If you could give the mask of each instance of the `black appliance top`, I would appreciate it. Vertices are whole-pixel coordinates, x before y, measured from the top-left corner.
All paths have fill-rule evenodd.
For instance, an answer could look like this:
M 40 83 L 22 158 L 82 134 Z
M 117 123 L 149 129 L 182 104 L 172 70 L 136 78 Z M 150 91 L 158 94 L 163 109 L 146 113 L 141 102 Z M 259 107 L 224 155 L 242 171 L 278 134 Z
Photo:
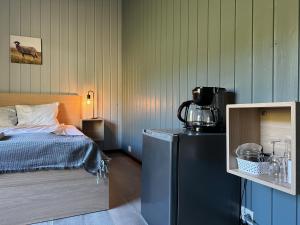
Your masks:
M 173 136 L 185 135 L 192 136 L 200 136 L 217 135 L 224 135 L 227 133 L 223 132 L 218 133 L 204 132 L 197 132 L 189 129 L 179 128 L 177 129 L 144 129 L 144 133 L 160 133 L 167 134 Z

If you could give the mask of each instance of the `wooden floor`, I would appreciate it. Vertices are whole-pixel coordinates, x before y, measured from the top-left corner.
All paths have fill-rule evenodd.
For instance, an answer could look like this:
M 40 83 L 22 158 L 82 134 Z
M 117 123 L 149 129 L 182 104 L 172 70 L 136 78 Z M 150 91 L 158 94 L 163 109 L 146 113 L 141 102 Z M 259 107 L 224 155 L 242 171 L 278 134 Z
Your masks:
M 112 158 L 110 172 L 110 205 L 112 209 L 105 211 L 83 215 L 62 219 L 51 221 L 35 224 L 36 225 L 145 225 L 147 224 L 142 217 L 140 213 L 140 187 L 141 169 L 141 165 L 123 153 L 114 152 L 106 155 Z

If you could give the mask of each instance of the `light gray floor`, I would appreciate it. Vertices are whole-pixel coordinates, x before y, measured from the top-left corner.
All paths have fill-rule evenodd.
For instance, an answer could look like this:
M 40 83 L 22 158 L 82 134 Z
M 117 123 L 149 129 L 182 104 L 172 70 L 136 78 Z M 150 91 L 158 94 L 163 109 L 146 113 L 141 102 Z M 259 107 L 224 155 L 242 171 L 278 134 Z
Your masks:
M 108 155 L 112 158 L 110 169 L 110 210 L 67 218 L 35 224 L 36 225 L 147 225 L 140 213 L 141 209 L 140 196 L 141 165 L 127 156 L 121 153 L 112 153 Z
M 129 202 L 115 208 L 105 211 L 94 213 L 83 215 L 67 218 L 51 221 L 35 224 L 36 225 L 147 225 L 147 224 L 142 217 L 140 213 L 140 200 L 136 198 L 136 200 Z

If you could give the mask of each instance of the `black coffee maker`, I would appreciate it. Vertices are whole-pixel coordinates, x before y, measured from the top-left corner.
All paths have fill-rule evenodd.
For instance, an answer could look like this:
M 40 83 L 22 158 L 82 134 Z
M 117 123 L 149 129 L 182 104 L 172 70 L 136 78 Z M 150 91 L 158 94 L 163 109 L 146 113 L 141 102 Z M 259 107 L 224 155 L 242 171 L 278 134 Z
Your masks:
M 178 119 L 184 123 L 184 127 L 195 131 L 204 132 L 224 132 L 226 124 L 226 115 L 225 117 L 226 109 L 226 104 L 233 103 L 232 93 L 226 92 L 226 89 L 218 87 L 197 87 L 192 90 L 193 100 L 187 101 L 182 103 L 178 109 L 177 115 Z M 184 115 L 182 118 L 182 114 Z

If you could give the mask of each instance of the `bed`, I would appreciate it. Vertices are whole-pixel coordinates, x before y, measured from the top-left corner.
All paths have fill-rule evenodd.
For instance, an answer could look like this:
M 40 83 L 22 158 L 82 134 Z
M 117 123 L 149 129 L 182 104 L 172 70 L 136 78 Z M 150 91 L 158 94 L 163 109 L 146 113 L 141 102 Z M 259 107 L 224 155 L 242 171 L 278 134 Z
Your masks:
M 109 178 L 97 180 L 97 176 L 87 172 L 83 167 L 79 169 L 45 170 L 40 170 L 28 172 L 22 172 L 6 173 L 0 174 L 0 211 L 1 225 L 9 225 L 28 224 L 82 214 L 105 210 L 109 208 Z M 18 94 L 0 94 L 0 106 L 24 104 L 35 105 L 56 102 L 60 103 L 59 108 L 58 121 L 63 124 L 69 124 L 80 128 L 81 124 L 81 97 L 74 95 L 40 95 Z

